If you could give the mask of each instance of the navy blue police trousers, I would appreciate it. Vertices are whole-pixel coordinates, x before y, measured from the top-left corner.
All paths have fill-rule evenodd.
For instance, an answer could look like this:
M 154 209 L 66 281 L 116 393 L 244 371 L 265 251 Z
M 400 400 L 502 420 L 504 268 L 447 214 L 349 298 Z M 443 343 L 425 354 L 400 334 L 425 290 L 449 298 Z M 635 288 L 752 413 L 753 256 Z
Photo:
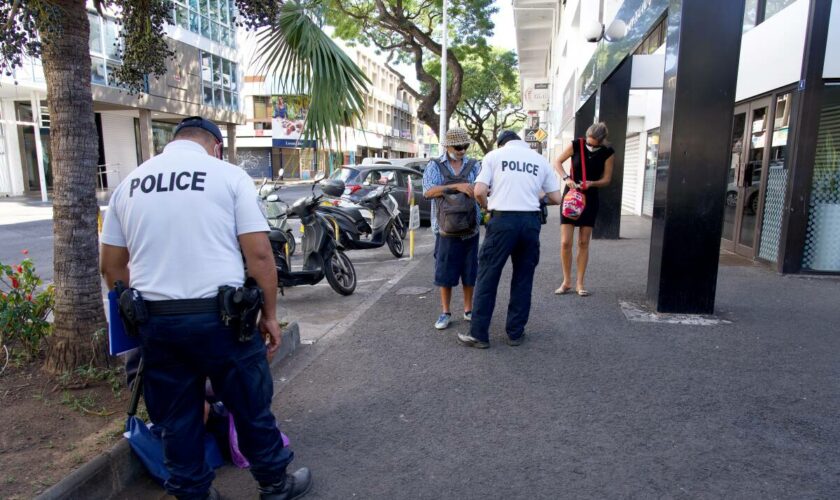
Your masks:
M 249 342 L 238 342 L 232 329 L 223 325 L 217 312 L 187 315 L 152 316 L 148 323 L 140 327 L 141 352 L 144 359 L 143 392 L 150 418 L 162 431 L 166 466 L 172 475 L 165 485 L 167 492 L 180 499 L 205 498 L 215 474 L 204 461 L 204 420 L 205 382 L 209 377 L 215 394 L 233 415 L 241 451 L 249 461 L 251 473 L 260 484 L 272 484 L 282 482 L 286 467 L 293 459 L 293 452 L 283 446 L 281 435 L 270 407 L 273 390 L 273 382 L 266 357 L 266 347 L 258 331 Z
M 526 212 L 516 213 L 506 212 L 499 215 L 494 215 L 487 224 L 485 238 L 480 250 L 477 282 L 473 302 L 473 312 L 470 330 L 471 336 L 483 342 L 489 342 L 489 328 L 495 305 L 498 287 L 502 271 L 509 257 L 513 268 L 506 326 L 507 335 L 512 339 L 517 339 L 523 335 L 529 318 L 534 273 L 539 261 L 540 247 L 539 237 L 541 226 L 538 212 Z

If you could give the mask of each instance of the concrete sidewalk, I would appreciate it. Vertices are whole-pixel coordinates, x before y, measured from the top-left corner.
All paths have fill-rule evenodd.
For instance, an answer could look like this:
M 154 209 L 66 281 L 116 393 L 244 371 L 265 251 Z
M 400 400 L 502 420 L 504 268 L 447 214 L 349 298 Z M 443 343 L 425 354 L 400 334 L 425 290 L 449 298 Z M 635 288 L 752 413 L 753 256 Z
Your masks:
M 648 260 L 648 223 L 643 219 L 624 217 L 624 240 L 593 242 L 588 284 L 592 297 L 552 295 L 560 282 L 558 221 L 554 217 L 545 228 L 527 342 L 516 349 L 502 343 L 509 271 L 504 276 L 491 333 L 492 348 L 484 351 L 458 346 L 453 335 L 469 326 L 460 320 L 442 334 L 431 327 L 439 311 L 436 293 L 431 292 L 433 261 L 428 255 L 343 334 L 328 335 L 293 358 L 276 379 L 275 409 L 297 457 L 294 465 L 312 467 L 316 486 L 307 498 L 428 499 L 699 497 L 757 498 L 834 497 L 840 489 L 840 440 L 839 339 L 838 278 L 785 277 L 726 255 L 722 260 L 717 297 L 719 316 L 732 323 L 706 326 L 627 322 L 619 306 L 619 300 L 643 300 Z M 247 472 L 228 467 L 219 470 L 216 485 L 227 499 L 254 498 L 255 486 Z M 162 498 L 160 489 L 132 490 L 131 498 Z

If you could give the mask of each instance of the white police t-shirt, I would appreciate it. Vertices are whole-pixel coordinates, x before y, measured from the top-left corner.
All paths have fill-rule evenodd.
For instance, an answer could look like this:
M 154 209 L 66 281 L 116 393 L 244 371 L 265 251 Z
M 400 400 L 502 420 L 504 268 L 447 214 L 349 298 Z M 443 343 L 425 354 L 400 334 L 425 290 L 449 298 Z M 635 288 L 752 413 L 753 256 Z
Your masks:
M 547 159 L 529 147 L 525 141 L 515 140 L 487 154 L 482 161 L 482 169 L 475 182 L 490 185 L 490 194 L 488 198 L 488 209 L 504 211 L 537 211 L 540 207 L 540 192 L 549 193 L 562 189 L 560 183 Z
M 253 180 L 241 168 L 212 157 L 197 143 L 179 139 L 167 145 L 162 154 L 154 157 L 135 169 L 112 193 L 100 241 L 109 245 L 127 248 L 129 252 L 130 286 L 139 290 L 147 300 L 189 299 L 215 297 L 220 285 L 241 286 L 244 282 L 244 264 L 237 235 L 270 230 L 261 210 Z

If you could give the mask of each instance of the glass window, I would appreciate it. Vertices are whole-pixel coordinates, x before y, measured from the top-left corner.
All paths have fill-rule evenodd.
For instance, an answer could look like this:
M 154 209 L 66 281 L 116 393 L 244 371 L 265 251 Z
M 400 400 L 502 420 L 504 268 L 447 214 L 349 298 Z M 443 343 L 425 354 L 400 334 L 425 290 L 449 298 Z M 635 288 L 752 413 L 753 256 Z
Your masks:
M 195 33 L 200 33 L 200 18 L 198 14 L 194 11 L 190 11 L 189 30 Z
M 768 19 L 796 1 L 794 0 L 766 0 L 765 15 L 764 13 L 763 20 Z
M 102 53 L 101 43 L 101 25 L 99 16 L 88 12 L 88 17 L 90 26 L 89 39 L 89 50 L 91 53 L 100 54 Z
M 759 257 L 771 262 L 777 262 L 787 184 L 788 174 L 785 163 L 788 141 L 788 133 L 791 111 L 791 94 L 787 93 L 776 97 L 775 113 L 765 193 Z
M 218 23 L 214 22 L 213 22 L 211 26 L 211 39 L 216 42 L 220 42 L 221 40 L 221 27 Z
M 810 270 L 840 272 L 840 190 L 840 86 L 832 85 L 825 88 L 817 138 L 817 146 L 810 198 L 809 215 L 803 259 L 803 267 Z
M 221 23 L 225 25 L 229 25 L 229 8 L 226 0 L 219 0 L 220 6 L 220 19 Z
M 91 57 L 91 82 L 95 84 L 106 85 L 106 76 L 104 64 L 104 59 L 97 57 Z
M 119 28 L 114 20 L 108 19 L 105 23 L 105 46 L 104 48 L 106 56 L 112 59 L 121 59 L 120 57 L 118 44 L 119 40 Z
M 208 17 L 201 16 L 201 35 L 208 39 L 211 38 L 211 27 L 210 22 Z
M 222 69 L 221 67 L 222 63 L 222 59 L 217 56 L 213 56 L 212 59 L 213 63 L 212 74 L 212 81 L 214 85 L 221 85 L 222 79 Z
M 115 72 L 120 66 L 120 64 L 112 61 L 106 61 L 107 79 L 107 84 L 111 86 L 119 86 L 119 83 L 115 76 Z
M 220 15 L 219 6 L 217 0 L 208 0 L 209 6 L 209 16 L 214 20 L 220 20 Z
M 227 60 L 222 60 L 222 86 L 229 89 L 231 85 L 231 80 L 230 76 L 231 72 L 231 63 Z
M 226 27 L 222 27 L 221 30 L 221 43 L 228 46 L 232 46 L 232 42 L 231 31 L 230 29 Z
M 213 91 L 212 87 L 207 86 L 203 86 L 203 93 L 204 103 L 209 105 L 213 105 Z
M 231 92 L 225 89 L 223 93 L 224 97 L 224 101 L 229 107 L 233 105 L 232 101 Z
M 189 0 L 189 5 L 190 9 L 194 11 L 198 11 L 199 9 L 199 0 Z
M 217 87 L 215 88 L 214 89 L 214 98 L 215 106 L 220 107 L 224 107 L 225 103 L 223 99 L 222 89 Z
M 202 80 L 207 81 L 212 81 L 212 56 L 208 53 L 202 52 L 201 58 L 202 64 Z
M 758 18 L 758 0 L 746 0 L 745 5 L 745 10 L 743 22 L 743 32 L 747 31 L 755 26 L 756 26 Z
M 180 26 L 185 29 L 190 29 L 190 19 L 189 12 L 186 6 L 176 4 L 176 18 L 175 20 L 178 26 Z

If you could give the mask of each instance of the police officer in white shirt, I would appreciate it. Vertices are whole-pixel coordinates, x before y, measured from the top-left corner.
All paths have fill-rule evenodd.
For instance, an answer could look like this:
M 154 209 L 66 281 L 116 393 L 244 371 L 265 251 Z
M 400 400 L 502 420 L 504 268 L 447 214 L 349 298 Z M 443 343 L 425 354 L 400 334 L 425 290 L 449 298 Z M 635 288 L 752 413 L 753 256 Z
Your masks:
M 547 193 L 542 202 L 559 205 L 562 201 L 561 186 L 547 160 L 535 151 L 514 132 L 509 130 L 501 133 L 497 142 L 498 148 L 484 157 L 482 170 L 476 180 L 475 193 L 478 202 L 490 211 L 491 218 L 487 225 L 485 238 L 480 251 L 478 277 L 475 291 L 470 334 L 459 333 L 458 341 L 468 347 L 489 348 L 489 328 L 494 308 L 501 273 L 509 257 L 513 266 L 511 293 L 506 326 L 507 343 L 515 347 L 522 343 L 530 311 L 533 277 L 539 258 L 540 211 L 541 193 Z
M 250 462 L 250 471 L 259 484 L 261 499 L 286 500 L 303 496 L 311 484 L 311 475 L 306 467 L 287 475 L 286 468 L 294 456 L 285 446 L 270 407 L 273 389 L 264 338 L 268 340 L 269 357 L 280 347 L 280 333 L 276 315 L 277 275 L 267 234 L 269 227 L 261 211 L 253 181 L 242 169 L 221 160 L 223 138 L 217 125 L 200 117 L 190 117 L 181 122 L 163 153 L 143 163 L 117 187 L 111 197 L 101 237 L 101 270 L 109 288 L 121 280 L 143 296 L 137 302 L 148 311 L 148 320 L 138 326 L 143 364 L 144 395 L 151 420 L 161 428 L 170 479 L 165 483 L 166 491 L 180 499 L 219 498 L 211 484 L 215 474 L 204 461 L 204 422 L 205 380 L 210 379 L 215 393 L 234 414 L 240 449 Z M 249 273 L 264 294 L 258 328 L 234 328 L 222 322 L 219 302 L 220 286 L 241 287 L 246 283 L 243 256 Z M 254 300 L 254 313 L 260 300 Z

